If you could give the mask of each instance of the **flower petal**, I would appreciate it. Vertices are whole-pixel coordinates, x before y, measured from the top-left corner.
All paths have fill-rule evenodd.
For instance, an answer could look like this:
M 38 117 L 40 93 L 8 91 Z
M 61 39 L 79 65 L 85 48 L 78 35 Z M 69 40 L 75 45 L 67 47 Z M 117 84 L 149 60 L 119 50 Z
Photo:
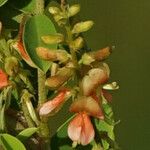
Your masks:
M 8 78 L 6 73 L 2 71 L 4 70 L 0 69 L 0 89 L 8 85 Z
M 95 91 L 96 88 L 100 85 L 107 81 L 108 77 L 108 75 L 106 71 L 106 69 L 102 68 L 95 68 L 91 69 L 88 73 L 88 75 L 84 76 L 84 77 L 81 84 L 82 90 L 84 95 L 87 96 L 91 95 L 92 92 Z
M 41 116 L 45 116 L 50 115 L 50 113 L 56 109 L 61 106 L 68 97 L 69 94 L 70 96 L 70 91 L 64 90 L 60 92 L 56 97 L 51 100 L 48 101 L 41 106 L 39 110 L 39 115 Z
M 86 145 L 90 143 L 94 138 L 95 134 L 93 126 L 89 117 L 86 113 L 82 113 L 83 122 L 82 126 L 82 130 L 80 138 L 80 141 L 82 145 Z
M 92 97 L 87 97 L 83 96 L 79 98 L 79 99 L 72 103 L 72 105 L 70 107 L 70 111 L 73 112 L 77 112 L 75 113 L 81 112 L 85 112 L 92 116 L 96 117 L 100 119 L 104 119 L 104 116 L 102 110 L 100 106 Z
M 89 117 L 86 113 L 82 112 L 83 113 L 78 113 L 73 119 L 70 123 L 68 127 L 68 135 L 71 140 L 75 142 L 81 143 L 82 145 L 86 145 L 90 143 L 94 138 L 95 134 L 93 126 Z
M 76 115 L 70 123 L 68 127 L 68 134 L 69 138 L 73 141 L 77 141 L 76 142 L 80 141 L 81 132 L 82 128 L 83 120 L 82 116 L 80 113 Z

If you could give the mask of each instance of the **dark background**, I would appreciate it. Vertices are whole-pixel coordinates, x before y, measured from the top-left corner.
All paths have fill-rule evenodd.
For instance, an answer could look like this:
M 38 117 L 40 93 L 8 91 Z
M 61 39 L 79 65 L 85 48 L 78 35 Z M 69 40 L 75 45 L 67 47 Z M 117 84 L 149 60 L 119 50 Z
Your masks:
M 120 85 L 120 90 L 114 92 L 113 97 L 113 108 L 115 115 L 116 120 L 120 119 L 121 123 L 116 126 L 116 137 L 119 144 L 123 150 L 149 150 L 150 148 L 150 84 L 150 18 L 150 0 L 70 0 L 74 3 L 80 2 L 82 7 L 81 16 L 83 20 L 92 19 L 95 23 L 94 28 L 86 33 L 88 44 L 92 49 L 98 49 L 104 47 L 108 45 L 115 45 L 116 49 L 108 61 L 112 71 L 111 74 L 111 81 L 118 81 Z

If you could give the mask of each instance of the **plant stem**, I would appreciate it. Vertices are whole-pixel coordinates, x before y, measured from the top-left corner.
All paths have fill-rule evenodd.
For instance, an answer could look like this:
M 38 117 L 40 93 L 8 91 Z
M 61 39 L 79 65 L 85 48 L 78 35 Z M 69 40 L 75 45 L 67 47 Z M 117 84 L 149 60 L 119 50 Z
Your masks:
M 48 119 L 46 119 L 42 117 L 41 118 L 40 123 L 39 128 L 40 126 L 40 133 L 39 135 L 42 139 L 44 143 L 42 143 L 42 150 L 49 150 L 50 148 L 50 133 L 48 123 Z M 38 98 L 39 96 L 38 104 L 39 106 L 45 102 L 47 98 L 46 91 L 45 83 L 46 77 L 45 73 L 43 72 L 39 69 L 38 70 Z
M 38 103 L 39 107 L 41 105 L 46 101 L 47 97 L 45 84 L 46 76 L 44 72 L 42 72 L 39 68 L 38 71 L 38 96 L 39 98 Z M 48 119 L 44 119 L 46 118 L 41 117 L 40 127 L 41 135 L 39 136 L 43 137 L 47 142 L 48 138 L 49 140 L 50 134 L 48 126 Z
M 69 49 L 70 47 L 70 52 L 72 57 L 73 63 L 76 69 L 78 67 L 78 63 L 76 53 L 70 46 Z M 65 27 L 66 29 L 67 34 L 68 38 L 68 43 L 70 43 L 74 40 L 73 39 L 71 31 L 71 27 L 69 23 L 69 19 L 68 22 L 69 25 Z
M 46 76 L 44 72 L 42 72 L 39 68 L 38 70 L 38 99 L 39 97 L 38 102 L 38 104 L 39 106 L 44 103 L 47 99 L 46 89 L 45 84 Z M 40 124 L 39 129 L 40 127 L 40 135 L 42 138 L 44 142 L 42 145 L 42 150 L 49 150 L 50 148 L 50 133 L 48 124 L 48 120 L 43 118 L 41 118 Z M 43 14 L 44 10 L 44 0 L 36 0 L 36 15 Z
M 42 72 L 39 68 L 38 70 L 38 97 L 39 99 L 38 104 L 39 106 L 45 102 L 47 98 L 46 93 L 46 89 L 45 84 L 46 76 L 44 72 Z

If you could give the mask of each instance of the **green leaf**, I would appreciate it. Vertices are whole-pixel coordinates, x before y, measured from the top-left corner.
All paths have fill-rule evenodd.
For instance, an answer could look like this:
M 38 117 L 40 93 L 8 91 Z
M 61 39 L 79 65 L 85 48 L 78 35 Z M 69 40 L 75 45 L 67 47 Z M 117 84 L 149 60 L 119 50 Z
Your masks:
M 45 72 L 48 70 L 51 64 L 51 62 L 49 61 L 45 61 L 39 58 L 36 52 L 36 48 L 40 46 L 43 47 L 51 49 L 57 49 L 57 45 L 56 44 L 48 45 L 43 42 L 42 41 L 41 37 L 45 35 L 54 34 L 56 33 L 56 30 L 53 24 L 49 18 L 47 16 L 43 15 L 35 15 L 37 16 L 30 17 L 27 21 L 24 28 L 23 35 L 23 42 L 26 49 L 26 51 L 32 60 L 36 65 L 39 68 Z
M 2 144 L 2 146 L 4 149 L 5 150 L 26 150 L 25 146 L 15 137 L 11 135 L 7 134 L 1 134 L 0 136 L 0 140 Z
M 8 0 L 0 0 L 0 7 L 4 5 Z
M 106 122 L 103 120 L 100 120 L 96 121 L 96 126 L 99 131 L 103 132 L 107 132 L 109 138 L 112 138 L 110 139 L 115 140 L 114 133 L 113 129 L 114 131 L 114 126 L 110 125 Z
M 39 128 L 32 127 L 34 128 L 29 128 L 25 129 L 18 134 L 17 137 L 19 140 L 23 142 L 33 135 L 38 129 Z
M 102 141 L 102 143 L 104 150 L 107 150 L 108 149 L 110 144 L 109 144 L 108 140 L 107 136 L 108 137 L 113 141 L 115 140 L 114 133 L 113 129 L 114 131 L 114 126 L 109 124 L 105 121 L 103 120 L 99 120 L 95 119 L 95 123 L 96 127 L 97 128 L 99 132 L 103 134 L 104 133 L 106 133 L 106 137 L 105 137 L 101 139 Z

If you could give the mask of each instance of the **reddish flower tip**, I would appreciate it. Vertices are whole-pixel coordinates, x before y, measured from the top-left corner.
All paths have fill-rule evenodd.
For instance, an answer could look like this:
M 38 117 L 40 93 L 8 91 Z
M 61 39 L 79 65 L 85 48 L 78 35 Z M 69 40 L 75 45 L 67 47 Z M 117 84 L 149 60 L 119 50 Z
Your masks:
M 70 123 L 68 127 L 68 135 L 71 140 L 75 142 L 81 143 L 82 145 L 86 145 L 88 144 L 94 139 L 95 133 L 93 126 L 89 117 L 86 113 L 80 113 L 76 115 Z
M 87 97 L 83 96 L 81 97 L 73 103 L 72 104 L 70 107 L 70 111 L 73 112 L 77 112 L 75 113 L 81 112 L 85 112 L 89 115 L 96 117 L 100 119 L 104 119 L 104 116 L 102 110 L 100 106 L 92 97 Z
M 64 90 L 60 92 L 56 97 L 51 100 L 48 101 L 41 106 L 39 110 L 39 115 L 41 116 L 45 116 L 50 115 L 51 112 L 55 110 L 63 104 L 70 93 L 70 91 L 66 90 Z
M 0 89 L 1 89 L 6 86 L 8 85 L 8 77 L 6 73 L 2 71 L 4 70 L 0 69 Z

